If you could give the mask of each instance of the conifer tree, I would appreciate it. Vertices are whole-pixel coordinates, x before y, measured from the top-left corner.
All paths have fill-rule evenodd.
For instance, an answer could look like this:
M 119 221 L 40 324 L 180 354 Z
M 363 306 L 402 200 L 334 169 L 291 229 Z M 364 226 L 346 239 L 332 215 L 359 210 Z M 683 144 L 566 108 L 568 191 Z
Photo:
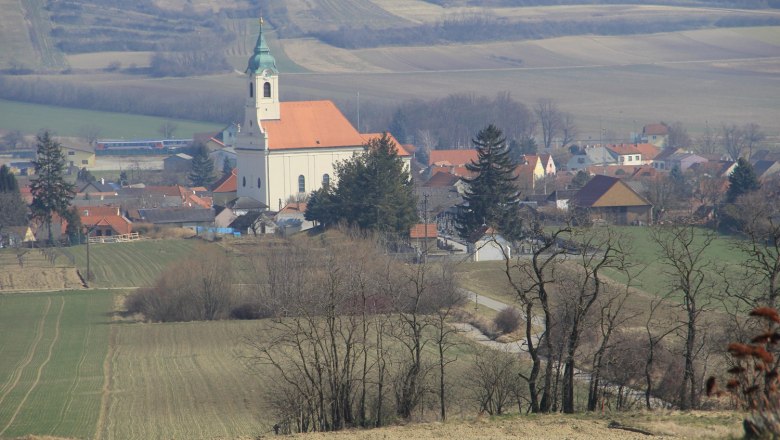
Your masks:
M 231 175 L 233 167 L 230 165 L 230 161 L 226 156 L 223 161 L 222 173 L 222 177 L 225 177 Z
M 732 203 L 741 195 L 751 192 L 760 188 L 760 186 L 754 170 L 751 164 L 745 158 L 739 158 L 737 164 L 729 178 L 730 185 L 727 194 L 727 202 Z
M 194 146 L 194 150 L 192 158 L 192 166 L 191 171 L 188 176 L 192 187 L 197 187 L 201 186 L 208 187 L 214 180 L 214 164 L 213 159 L 209 157 L 208 153 L 209 153 L 208 149 L 204 144 L 200 143 Z
M 26 216 L 27 208 L 21 196 L 15 176 L 5 164 L 0 167 L 0 232 L 2 232 L 3 228 L 9 226 L 20 226 L 26 224 Z
M 343 221 L 350 225 L 365 229 L 405 234 L 417 220 L 416 201 L 410 176 L 397 152 L 396 147 L 390 137 L 385 132 L 381 137 L 370 140 L 365 146 L 366 151 L 360 155 L 336 165 L 337 183 L 328 185 L 313 193 L 307 205 L 306 219 L 316 221 L 328 225 Z
M 30 187 L 33 198 L 31 209 L 33 218 L 37 219 L 47 226 L 49 243 L 53 238 L 51 222 L 54 214 L 63 215 L 68 208 L 75 194 L 74 185 L 67 182 L 64 176 L 66 163 L 61 144 L 53 139 L 47 130 L 37 136 L 37 152 L 36 159 L 33 163 L 35 168 L 35 176 L 31 182 Z
M 495 228 L 508 239 L 516 239 L 522 235 L 522 223 L 518 210 L 519 193 L 514 183 L 516 165 L 512 160 L 501 130 L 491 124 L 479 132 L 473 141 L 478 153 L 478 161 L 466 165 L 467 169 L 477 175 L 473 178 L 465 179 L 468 185 L 464 198 L 467 203 L 457 217 L 458 231 L 461 236 L 468 237 L 483 225 Z

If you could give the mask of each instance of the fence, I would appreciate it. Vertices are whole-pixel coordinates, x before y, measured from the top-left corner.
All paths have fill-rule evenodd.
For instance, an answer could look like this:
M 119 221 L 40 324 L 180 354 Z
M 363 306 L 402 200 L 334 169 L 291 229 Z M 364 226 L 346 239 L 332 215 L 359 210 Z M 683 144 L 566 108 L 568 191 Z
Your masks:
M 104 236 L 89 236 L 89 243 L 110 243 L 127 242 L 134 241 L 140 239 L 139 233 L 135 232 L 135 233 L 124 234 L 120 235 Z

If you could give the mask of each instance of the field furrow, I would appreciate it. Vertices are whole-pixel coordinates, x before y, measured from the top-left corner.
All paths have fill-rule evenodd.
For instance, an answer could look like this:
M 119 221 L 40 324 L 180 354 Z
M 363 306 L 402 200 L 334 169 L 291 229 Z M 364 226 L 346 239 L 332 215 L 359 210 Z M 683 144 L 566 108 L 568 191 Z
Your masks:
M 36 388 L 39 384 L 43 371 L 49 363 L 52 357 L 53 350 L 59 339 L 60 333 L 60 325 L 65 305 L 65 301 L 64 297 L 61 297 L 61 302 L 59 311 L 55 322 L 54 335 L 49 346 L 45 360 L 39 365 L 35 379 L 7 423 L 0 432 L 0 436 L 2 436 L 14 422 L 27 401 L 30 395 Z
M 30 345 L 26 356 L 25 357 L 11 375 L 11 379 L 5 384 L 3 393 L 0 397 L 0 408 L 1 408 L 7 396 L 18 384 L 24 370 L 31 362 L 39 344 L 43 336 L 45 323 L 51 304 L 51 300 L 50 296 L 47 300 L 37 326 L 36 337 L 32 344 Z

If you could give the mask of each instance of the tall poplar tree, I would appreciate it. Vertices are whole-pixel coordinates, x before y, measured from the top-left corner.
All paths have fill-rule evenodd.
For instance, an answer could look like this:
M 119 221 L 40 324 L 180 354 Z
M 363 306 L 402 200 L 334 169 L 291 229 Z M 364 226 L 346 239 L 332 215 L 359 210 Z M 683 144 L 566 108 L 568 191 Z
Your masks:
M 0 167 L 0 233 L 2 233 L 3 228 L 9 226 L 20 226 L 26 224 L 26 216 L 27 208 L 24 201 L 21 196 L 17 181 L 14 176 L 5 164 Z
M 51 137 L 48 130 L 37 136 L 37 151 L 36 160 L 34 161 L 35 175 L 31 182 L 30 187 L 33 198 L 31 206 L 32 216 L 47 226 L 49 243 L 53 241 L 51 222 L 54 214 L 64 215 L 75 195 L 75 186 L 66 181 L 64 176 L 66 165 L 65 157 L 62 151 L 62 145 Z
M 464 197 L 466 203 L 457 217 L 458 231 L 462 237 L 468 237 L 484 225 L 495 228 L 508 239 L 516 239 L 522 235 L 522 223 L 518 208 L 519 192 L 514 182 L 516 180 L 515 171 L 516 165 L 512 159 L 501 130 L 491 124 L 479 132 L 472 141 L 478 152 L 478 160 L 466 165 L 467 170 L 477 174 L 473 178 L 465 179 L 468 185 Z

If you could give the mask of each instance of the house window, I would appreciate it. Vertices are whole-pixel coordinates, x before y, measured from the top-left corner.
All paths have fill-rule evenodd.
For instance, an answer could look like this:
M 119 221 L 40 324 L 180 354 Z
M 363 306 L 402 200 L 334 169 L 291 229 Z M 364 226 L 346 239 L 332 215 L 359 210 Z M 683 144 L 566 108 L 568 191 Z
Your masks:
M 264 85 L 264 97 L 266 98 L 270 98 L 271 96 L 271 85 L 269 82 L 265 82 Z
M 257 188 L 260 188 L 261 186 L 261 180 L 259 177 L 257 180 Z
M 249 87 L 249 96 L 251 99 L 254 95 L 254 87 L 253 83 L 250 82 Z
M 328 186 L 330 181 L 330 177 L 327 173 L 323 175 L 322 181 L 322 185 L 324 186 Z
M 243 177 L 242 180 L 242 186 L 245 187 L 246 187 L 246 177 Z
M 68 151 L 68 155 L 71 156 L 75 155 L 75 151 Z
M 110 230 L 106 230 L 106 234 L 104 235 L 108 236 L 111 236 L 112 234 L 112 230 L 108 229 Z
M 89 161 L 87 160 L 82 160 L 82 164 L 84 165 L 88 165 L 89 163 Z
M 302 175 L 301 174 L 298 178 L 298 191 L 299 193 L 303 193 L 306 191 L 305 188 L 305 177 Z

